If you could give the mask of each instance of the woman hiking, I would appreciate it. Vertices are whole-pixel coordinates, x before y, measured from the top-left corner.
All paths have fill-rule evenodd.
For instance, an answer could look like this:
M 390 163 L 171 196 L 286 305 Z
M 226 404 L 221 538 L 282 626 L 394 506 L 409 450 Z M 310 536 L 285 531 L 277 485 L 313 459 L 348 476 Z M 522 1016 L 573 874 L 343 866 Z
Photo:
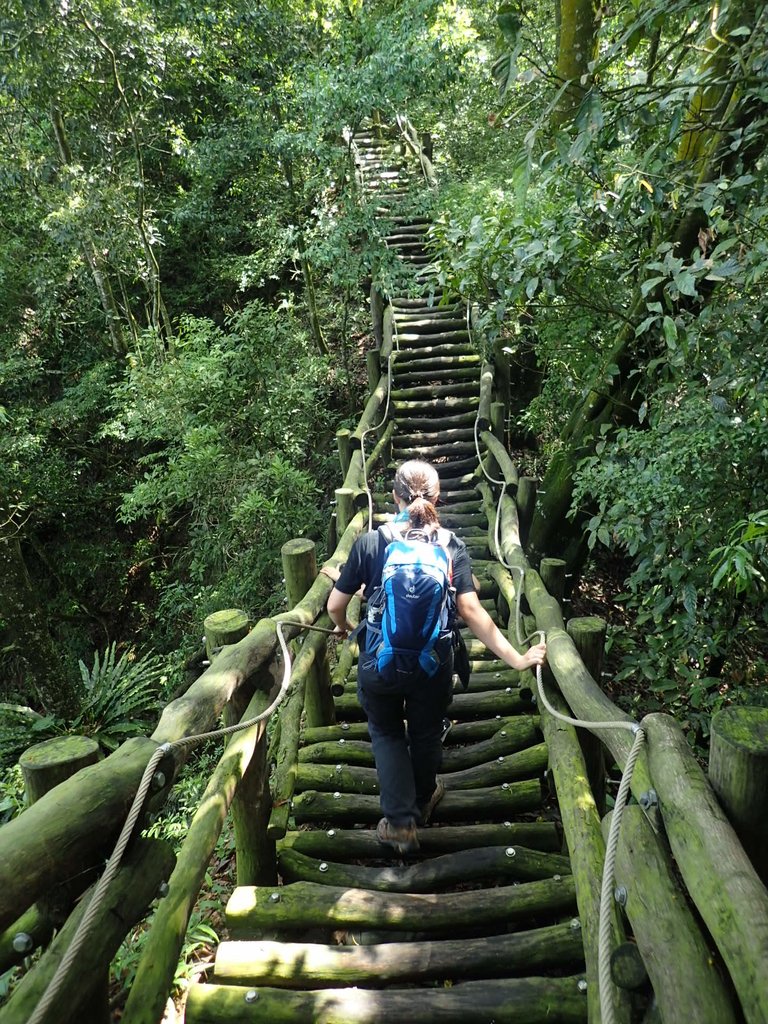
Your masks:
M 364 585 L 370 623 L 362 625 L 358 671 L 358 697 L 367 717 L 379 782 L 382 817 L 377 826 L 377 839 L 402 854 L 418 851 L 417 825 L 425 824 L 445 790 L 437 775 L 441 763 L 443 721 L 452 698 L 453 668 L 450 622 L 442 621 L 432 647 L 410 655 L 402 653 L 395 643 L 387 653 L 395 613 L 404 621 L 419 602 L 420 586 L 437 588 L 442 565 L 446 568 L 458 615 L 479 640 L 511 668 L 522 670 L 545 664 L 546 644 L 542 642 L 521 655 L 512 647 L 480 603 L 474 584 L 470 556 L 463 541 L 440 526 L 436 505 L 441 490 L 437 470 L 427 462 L 412 460 L 403 463 L 395 473 L 393 495 L 398 511 L 391 524 L 358 537 L 328 599 L 328 613 L 342 636 L 351 629 L 345 613 L 352 596 Z M 390 622 L 383 622 L 384 636 L 378 635 L 377 606 L 383 592 L 388 593 Z M 431 542 L 424 546 L 407 543 L 414 538 Z M 398 581 L 397 574 L 401 569 L 407 574 Z M 425 614 L 434 613 L 434 600 Z

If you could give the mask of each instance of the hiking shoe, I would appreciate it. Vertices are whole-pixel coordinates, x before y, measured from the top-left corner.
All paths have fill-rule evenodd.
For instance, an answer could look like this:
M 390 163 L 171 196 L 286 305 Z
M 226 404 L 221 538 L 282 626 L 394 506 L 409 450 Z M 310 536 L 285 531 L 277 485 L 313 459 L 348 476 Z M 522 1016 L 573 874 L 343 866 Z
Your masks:
M 419 847 L 416 825 L 412 821 L 409 825 L 397 827 L 391 824 L 387 818 L 382 818 L 378 823 L 376 831 L 377 838 L 380 843 L 390 846 L 401 854 L 410 853 L 418 851 Z
M 425 825 L 429 823 L 432 814 L 435 808 L 445 794 L 445 785 L 441 779 L 437 777 L 435 789 L 426 804 L 420 805 L 421 819 L 421 824 Z

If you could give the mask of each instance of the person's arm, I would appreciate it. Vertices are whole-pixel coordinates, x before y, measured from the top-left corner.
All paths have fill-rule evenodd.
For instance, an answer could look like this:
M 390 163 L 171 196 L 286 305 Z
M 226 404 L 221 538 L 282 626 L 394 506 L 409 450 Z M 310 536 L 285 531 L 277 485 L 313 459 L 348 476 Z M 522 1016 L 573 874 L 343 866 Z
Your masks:
M 544 664 L 546 659 L 546 643 L 541 643 L 532 647 L 524 654 L 520 654 L 506 639 L 482 605 L 476 592 L 471 591 L 457 594 L 457 607 L 459 614 L 469 628 L 479 640 L 509 666 L 520 671 Z
M 340 635 L 344 635 L 354 628 L 348 621 L 346 615 L 346 611 L 353 595 L 344 593 L 334 587 L 328 598 L 327 605 L 328 614 L 336 628 L 336 632 Z

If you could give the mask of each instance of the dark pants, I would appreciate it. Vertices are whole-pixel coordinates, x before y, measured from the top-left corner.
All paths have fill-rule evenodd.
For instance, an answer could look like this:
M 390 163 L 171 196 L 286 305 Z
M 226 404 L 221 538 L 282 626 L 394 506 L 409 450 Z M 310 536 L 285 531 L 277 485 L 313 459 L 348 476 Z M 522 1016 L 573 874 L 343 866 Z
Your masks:
M 379 780 L 381 811 L 393 826 L 400 827 L 419 819 L 419 808 L 424 806 L 433 794 L 442 756 L 442 723 L 452 697 L 452 674 L 450 664 L 439 670 L 434 677 L 412 676 L 396 683 L 388 683 L 380 678 L 364 655 L 361 655 L 358 674 L 358 696 L 367 718 Z

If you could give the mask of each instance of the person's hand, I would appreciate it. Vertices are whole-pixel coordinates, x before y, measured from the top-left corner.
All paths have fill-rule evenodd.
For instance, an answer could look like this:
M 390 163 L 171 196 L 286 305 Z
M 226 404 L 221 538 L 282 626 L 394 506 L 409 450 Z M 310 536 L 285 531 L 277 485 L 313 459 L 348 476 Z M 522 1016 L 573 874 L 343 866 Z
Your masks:
M 525 668 L 535 668 L 539 666 L 543 666 L 546 662 L 546 642 L 541 642 L 528 650 L 523 656 L 525 663 Z
M 343 640 L 347 638 L 349 634 L 354 628 L 350 622 L 346 621 L 343 627 L 337 624 L 336 623 L 332 636 L 339 640 Z

